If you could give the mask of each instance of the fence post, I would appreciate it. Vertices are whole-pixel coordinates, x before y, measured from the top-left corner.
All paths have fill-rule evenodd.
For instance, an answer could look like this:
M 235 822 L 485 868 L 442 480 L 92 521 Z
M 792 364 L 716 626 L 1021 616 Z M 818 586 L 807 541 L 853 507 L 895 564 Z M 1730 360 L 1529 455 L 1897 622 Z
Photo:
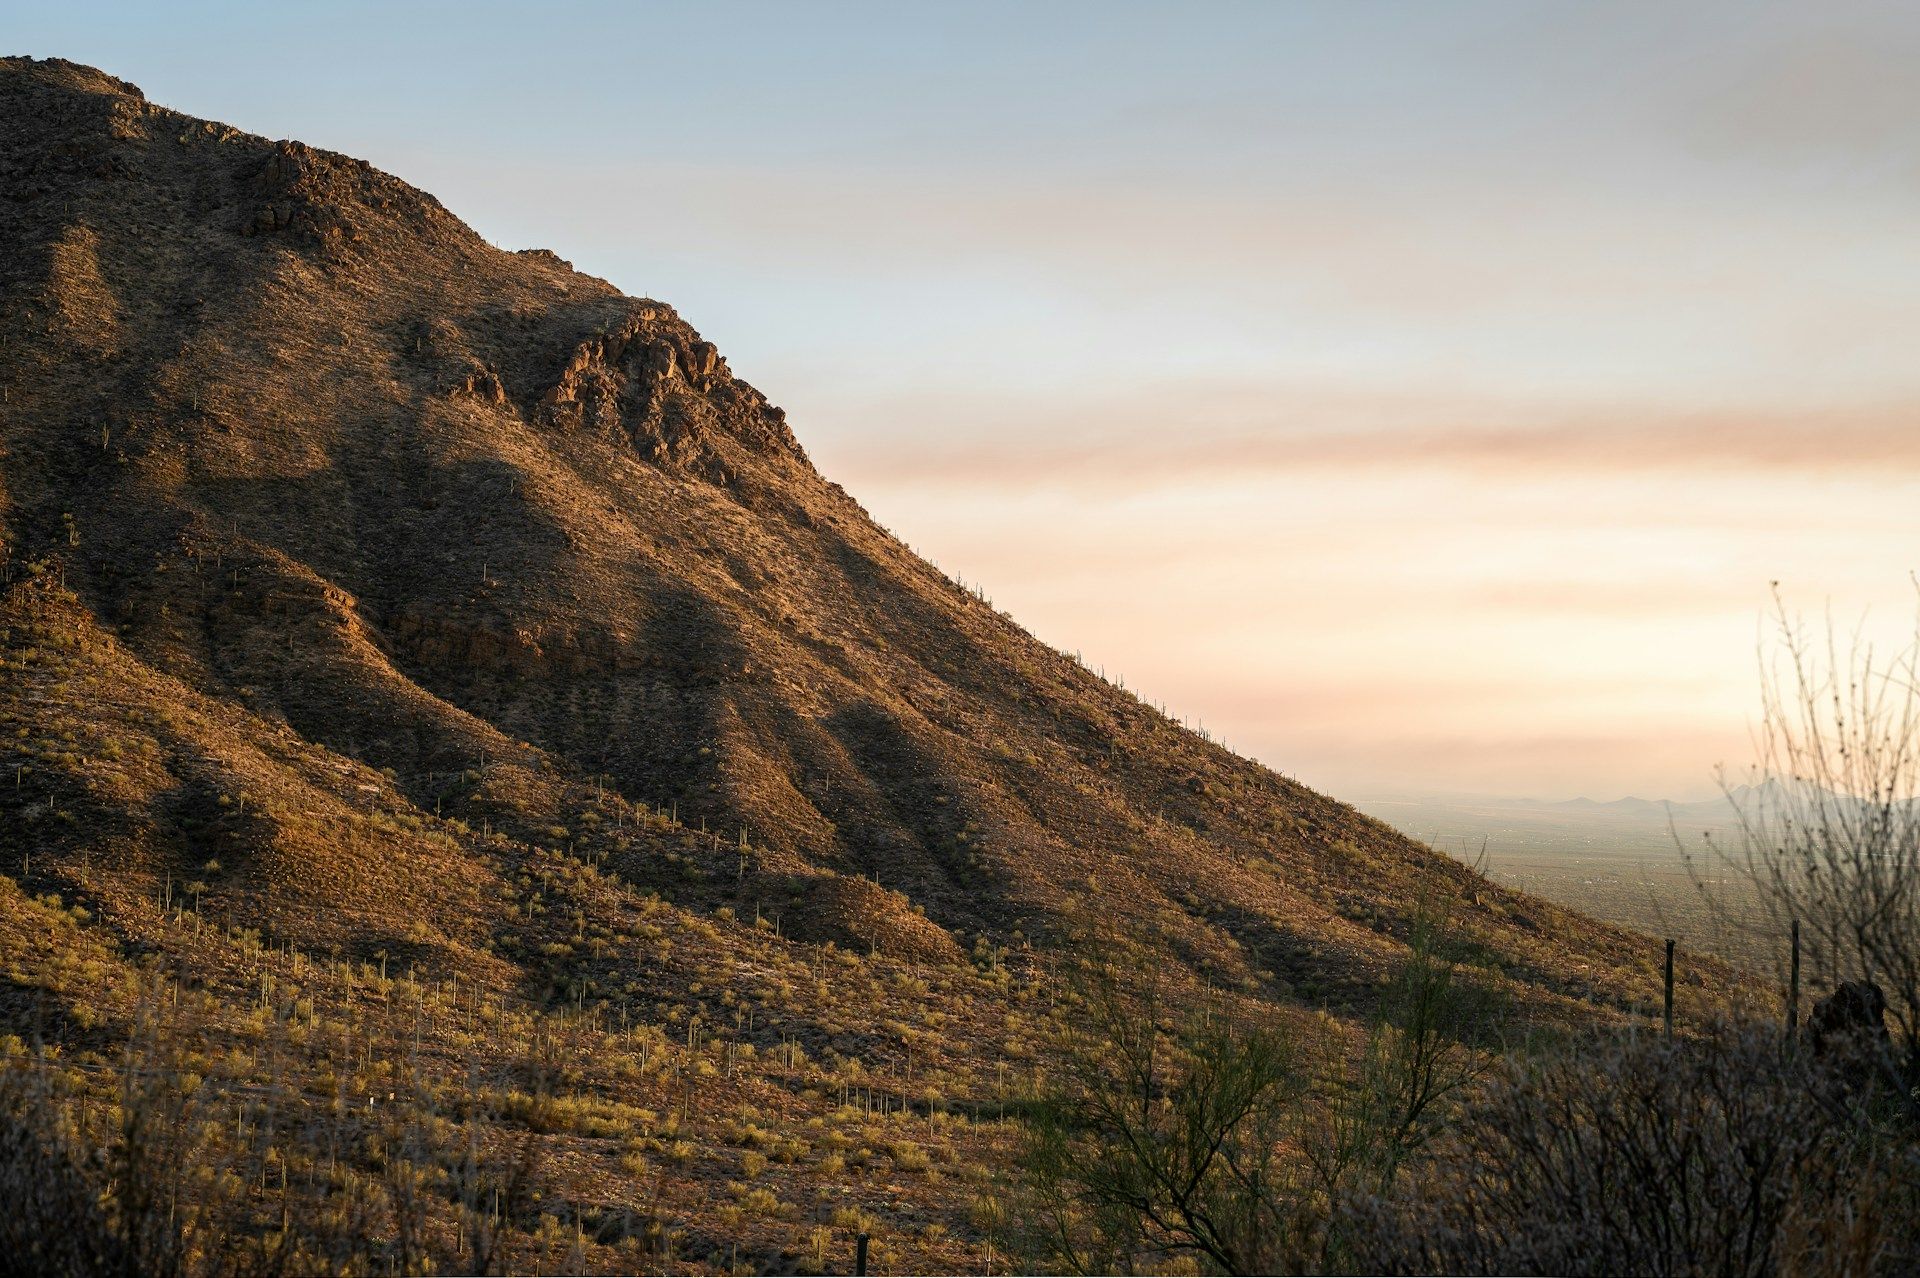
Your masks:
M 1674 961 L 1675 941 L 1669 937 L 1665 943 L 1664 1002 L 1664 1028 L 1666 1039 L 1671 1040 L 1673 1029 L 1674 987 Z
M 863 1231 L 858 1234 L 856 1240 L 855 1267 L 855 1275 L 867 1275 L 869 1240 L 869 1234 Z
M 1790 1038 L 1797 1030 L 1799 1015 L 1800 979 L 1801 969 L 1800 924 L 1796 917 L 1791 924 L 1790 986 L 1789 992 L 1787 1029 Z

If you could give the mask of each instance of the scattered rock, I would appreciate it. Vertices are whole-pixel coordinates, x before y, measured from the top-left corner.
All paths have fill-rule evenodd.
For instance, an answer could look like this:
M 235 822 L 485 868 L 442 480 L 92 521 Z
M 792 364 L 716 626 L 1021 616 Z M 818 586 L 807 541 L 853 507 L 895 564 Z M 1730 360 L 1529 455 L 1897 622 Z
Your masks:
M 452 398 L 463 398 L 494 407 L 504 406 L 508 401 L 505 388 L 498 374 L 490 368 L 480 368 L 469 373 L 448 392 Z

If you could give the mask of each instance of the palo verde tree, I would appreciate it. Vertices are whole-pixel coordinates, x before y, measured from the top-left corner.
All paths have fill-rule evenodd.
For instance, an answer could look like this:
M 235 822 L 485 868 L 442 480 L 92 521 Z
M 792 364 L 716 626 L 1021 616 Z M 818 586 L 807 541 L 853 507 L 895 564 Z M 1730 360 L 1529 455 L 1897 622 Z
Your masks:
M 1360 1042 L 1330 1022 L 1167 989 L 1151 960 L 1100 944 L 1080 967 L 1071 1017 L 1061 1035 L 1056 1086 L 1035 1109 L 1025 1153 L 1027 1243 L 1047 1260 L 1077 1272 L 1142 1272 L 1183 1264 L 1225 1274 L 1292 1272 L 1340 1267 L 1353 1252 L 1345 1230 L 1347 1199 L 1390 1187 L 1404 1162 L 1427 1142 L 1485 1056 L 1469 1045 L 1482 1031 L 1493 1004 L 1450 956 L 1451 937 L 1444 912 L 1422 910 L 1411 925 L 1408 952 L 1384 990 L 1375 1019 Z

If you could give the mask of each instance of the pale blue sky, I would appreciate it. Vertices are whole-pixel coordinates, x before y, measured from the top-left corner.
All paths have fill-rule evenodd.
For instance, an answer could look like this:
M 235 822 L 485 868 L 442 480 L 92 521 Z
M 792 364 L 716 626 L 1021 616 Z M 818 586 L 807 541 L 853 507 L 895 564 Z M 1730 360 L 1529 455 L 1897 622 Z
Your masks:
M 497 244 L 547 246 L 626 289 L 671 301 L 789 414 L 818 463 L 912 543 L 1064 647 L 1075 648 L 1270 763 L 1332 788 L 1692 794 L 1743 750 L 1755 613 L 1776 576 L 1806 605 L 1902 614 L 1920 484 L 1920 366 L 1909 345 L 1920 324 L 1920 19 L 1891 6 L 1458 4 L 0 5 L 6 50 L 93 62 L 181 110 L 359 155 L 428 189 Z

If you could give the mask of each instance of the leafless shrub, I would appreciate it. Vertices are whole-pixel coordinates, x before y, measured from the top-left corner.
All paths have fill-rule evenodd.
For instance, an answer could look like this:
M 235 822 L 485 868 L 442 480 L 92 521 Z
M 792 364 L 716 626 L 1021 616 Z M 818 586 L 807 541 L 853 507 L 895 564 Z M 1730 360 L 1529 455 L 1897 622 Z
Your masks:
M 54 1276 L 132 1273 L 134 1268 L 121 1241 L 110 1229 L 76 1139 L 59 1119 L 59 1111 L 49 1091 L 54 1082 L 45 1071 L 10 1069 L 0 1073 L 0 1203 L 0 1273 Z
M 1749 785 L 1727 789 L 1738 822 L 1732 837 L 1711 844 L 1705 868 L 1728 872 L 1740 890 L 1707 892 L 1723 918 L 1742 924 L 1766 952 L 1784 957 L 1794 923 L 1802 936 L 1804 974 L 1811 993 L 1865 981 L 1883 992 L 1895 1032 L 1881 1070 L 1904 1096 L 1920 1084 L 1920 627 L 1911 646 L 1888 657 L 1857 636 L 1844 647 L 1830 624 L 1818 634 L 1788 614 L 1776 595 L 1774 648 L 1762 660 L 1763 718 L 1755 740 L 1759 757 Z
M 1356 1235 L 1369 1241 L 1360 1266 L 1385 1272 L 1724 1275 L 1907 1273 L 1920 1261 L 1916 1149 L 1900 1126 L 1886 1127 L 1845 1095 L 1832 1075 L 1766 1025 L 1721 1025 L 1703 1036 L 1672 1041 L 1637 1035 L 1600 1039 L 1534 1060 L 1513 1062 L 1404 1193 L 1349 1202 Z

